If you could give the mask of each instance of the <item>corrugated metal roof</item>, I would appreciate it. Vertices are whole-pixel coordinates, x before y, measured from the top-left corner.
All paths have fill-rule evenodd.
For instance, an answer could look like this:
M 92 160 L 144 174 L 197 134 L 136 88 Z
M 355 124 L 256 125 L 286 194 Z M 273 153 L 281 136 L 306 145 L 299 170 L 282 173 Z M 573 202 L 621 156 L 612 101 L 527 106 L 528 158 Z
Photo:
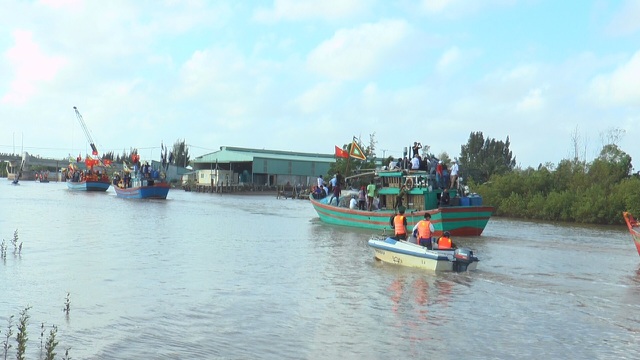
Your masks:
M 193 164 L 202 163 L 210 163 L 251 162 L 255 158 L 278 159 L 317 162 L 331 163 L 335 162 L 335 154 L 328 154 L 306 153 L 286 151 L 259 149 L 242 148 L 236 147 L 221 146 L 219 151 L 203 155 L 192 160 Z

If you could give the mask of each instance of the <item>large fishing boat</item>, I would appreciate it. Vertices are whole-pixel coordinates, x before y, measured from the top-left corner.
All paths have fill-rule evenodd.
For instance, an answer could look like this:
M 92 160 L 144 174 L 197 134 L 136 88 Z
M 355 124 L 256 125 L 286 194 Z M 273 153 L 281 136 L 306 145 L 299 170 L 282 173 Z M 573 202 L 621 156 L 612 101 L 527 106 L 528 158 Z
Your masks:
M 465 194 L 455 189 L 437 189 L 428 185 L 429 176 L 427 172 L 421 171 L 393 170 L 384 170 L 375 172 L 375 181 L 379 197 L 378 208 L 372 211 L 353 209 L 343 205 L 349 201 L 340 200 L 337 206 L 329 203 L 331 196 L 320 199 L 316 199 L 311 193 L 310 200 L 321 221 L 331 224 L 378 230 L 391 230 L 390 219 L 398 210 L 400 206 L 404 207 L 409 230 L 419 221 L 423 219 L 425 213 L 429 213 L 435 230 L 434 236 L 442 236 L 445 231 L 449 231 L 452 236 L 477 236 L 482 234 L 493 212 L 493 206 L 482 206 L 482 197 L 474 194 Z
M 166 181 L 166 171 L 168 165 L 166 151 L 164 145 L 161 154 L 163 166 L 161 169 L 153 169 L 148 162 L 142 164 L 137 153 L 132 154 L 132 163 L 133 169 L 129 168 L 126 163 L 123 163 L 123 171 L 122 175 L 115 173 L 113 183 L 117 197 L 129 199 L 166 199 L 171 186 Z
M 117 184 L 114 184 L 114 189 L 116 193 L 117 197 L 131 199 L 166 199 L 171 186 L 167 182 L 157 179 L 133 177 L 126 183 L 119 180 Z
M 111 182 L 107 173 L 107 167 L 110 166 L 111 161 L 107 159 L 100 159 L 97 148 L 93 139 L 86 125 L 82 116 L 76 107 L 74 107 L 75 114 L 83 130 L 92 150 L 92 156 L 87 155 L 84 161 L 86 166 L 86 170 L 79 169 L 78 165 L 82 159 L 79 154 L 75 164 L 71 158 L 70 163 L 67 169 L 66 178 L 66 183 L 69 190 L 78 191 L 90 191 L 105 192 L 109 187 Z
M 640 224 L 633 216 L 630 212 L 623 212 L 623 216 L 628 227 L 630 233 L 634 241 L 638 253 L 640 256 Z

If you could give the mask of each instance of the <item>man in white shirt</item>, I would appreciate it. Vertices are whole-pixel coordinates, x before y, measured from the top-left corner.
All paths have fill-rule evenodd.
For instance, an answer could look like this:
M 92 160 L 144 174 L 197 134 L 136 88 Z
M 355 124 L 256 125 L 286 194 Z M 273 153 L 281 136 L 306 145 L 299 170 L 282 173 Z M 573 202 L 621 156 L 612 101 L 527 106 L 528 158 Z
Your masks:
M 451 180 L 450 188 L 452 189 L 456 188 L 456 183 L 458 176 L 458 170 L 459 172 L 457 161 L 455 160 L 453 160 L 452 165 L 450 171 L 450 182 Z
M 415 154 L 411 161 L 411 169 L 414 170 L 419 170 L 420 168 L 420 159 L 419 155 Z
M 356 196 L 352 196 L 352 197 L 349 204 L 349 208 L 352 209 L 357 209 L 358 207 L 358 202 L 355 197 Z

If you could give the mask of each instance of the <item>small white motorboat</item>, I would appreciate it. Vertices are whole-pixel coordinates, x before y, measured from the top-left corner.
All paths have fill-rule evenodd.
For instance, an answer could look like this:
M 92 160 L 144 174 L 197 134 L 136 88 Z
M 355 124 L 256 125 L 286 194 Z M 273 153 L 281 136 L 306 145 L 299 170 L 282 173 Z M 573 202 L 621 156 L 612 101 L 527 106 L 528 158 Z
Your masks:
M 370 239 L 367 244 L 373 249 L 375 258 L 384 262 L 436 271 L 446 271 L 463 272 L 469 270 L 476 270 L 479 259 L 474 255 L 473 251 L 467 248 L 461 248 L 441 250 L 430 250 L 425 247 L 405 241 L 399 241 L 387 236 L 387 239 Z

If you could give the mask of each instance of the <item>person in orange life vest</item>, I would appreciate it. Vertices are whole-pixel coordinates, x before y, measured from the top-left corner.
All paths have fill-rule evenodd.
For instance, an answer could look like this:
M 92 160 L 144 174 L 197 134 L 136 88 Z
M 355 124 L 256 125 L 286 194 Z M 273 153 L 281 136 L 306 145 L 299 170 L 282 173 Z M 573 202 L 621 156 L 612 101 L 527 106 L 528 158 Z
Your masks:
M 395 234 L 393 238 L 397 240 L 407 240 L 407 229 L 406 231 L 407 221 L 404 215 L 405 210 L 403 206 L 399 210 L 399 214 L 390 217 L 390 224 L 393 229 Z
M 434 231 L 434 227 L 430 220 L 431 216 L 429 213 L 424 213 L 424 220 L 419 221 L 414 227 L 412 232 L 415 238 L 416 236 L 416 243 L 420 245 L 425 247 L 430 250 L 432 249 L 432 240 L 431 238 Z
M 448 249 L 455 249 L 456 245 L 454 244 L 450 238 L 450 233 L 449 231 L 445 231 L 442 237 L 439 238 L 438 243 L 438 248 L 439 250 Z

